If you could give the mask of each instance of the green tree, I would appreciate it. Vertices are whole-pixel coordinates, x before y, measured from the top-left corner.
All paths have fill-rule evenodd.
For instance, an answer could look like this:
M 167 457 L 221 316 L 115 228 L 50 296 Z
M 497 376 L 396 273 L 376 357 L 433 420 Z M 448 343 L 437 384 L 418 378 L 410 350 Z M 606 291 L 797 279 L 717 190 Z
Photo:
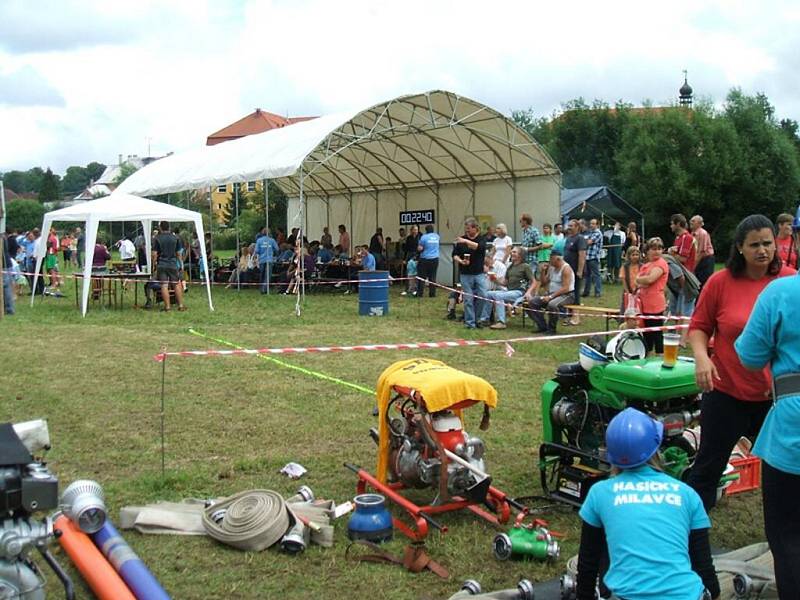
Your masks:
M 42 178 L 41 185 L 39 189 L 39 201 L 43 203 L 46 202 L 56 202 L 60 200 L 60 180 L 59 176 L 53 173 L 49 166 Z
M 34 167 L 25 172 L 25 178 L 26 182 L 25 184 L 26 190 L 24 191 L 40 194 L 45 176 L 45 171 L 38 167 Z
M 101 176 L 106 169 L 106 165 L 94 161 L 87 164 L 86 169 L 86 173 L 89 180 L 93 181 L 97 181 Z
M 282 227 L 285 231 L 286 223 L 286 213 L 288 200 L 282 189 L 270 179 L 268 183 L 269 199 L 269 219 L 270 227 L 273 231 L 278 227 Z M 248 193 L 240 197 L 240 210 L 244 197 L 245 208 L 258 214 L 261 220 L 262 227 L 265 223 L 265 201 L 263 187 L 262 185 L 257 191 Z M 231 196 L 231 202 L 233 202 L 233 196 Z
M 18 170 L 13 170 L 3 174 L 3 181 L 6 188 L 20 194 L 27 193 L 30 191 L 27 186 L 27 180 L 26 173 Z
M 734 88 L 728 95 L 721 118 L 727 120 L 737 133 L 739 152 L 738 159 L 725 201 L 724 209 L 720 219 L 720 225 L 726 233 L 731 233 L 737 222 L 750 213 L 762 213 L 773 219 L 781 212 L 793 212 L 800 192 L 800 155 L 796 146 L 774 118 L 774 109 L 764 94 L 749 96 Z
M 36 200 L 26 199 L 15 199 L 7 202 L 7 225 L 9 229 L 17 228 L 21 231 L 29 230 L 40 226 L 44 215 L 46 211 L 42 204 Z
M 618 171 L 617 188 L 625 198 L 644 213 L 648 235 L 657 234 L 670 241 L 669 216 L 681 211 L 689 217 L 700 211 L 713 233 L 724 207 L 739 156 L 736 131 L 725 120 L 715 119 L 711 112 L 670 109 L 654 112 L 646 111 L 634 116 L 625 131 L 615 159 Z
M 69 166 L 66 170 L 65 174 L 62 180 L 62 188 L 64 192 L 74 195 L 79 193 L 85 189 L 89 182 L 89 177 L 85 168 L 78 166 Z

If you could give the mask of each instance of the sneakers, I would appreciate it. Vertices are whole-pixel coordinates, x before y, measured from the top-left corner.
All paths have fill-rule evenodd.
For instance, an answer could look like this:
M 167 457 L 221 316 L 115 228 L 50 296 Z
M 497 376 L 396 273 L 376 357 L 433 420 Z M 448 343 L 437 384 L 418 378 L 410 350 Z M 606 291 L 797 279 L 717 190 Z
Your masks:
M 400 296 L 407 296 L 408 294 L 408 292 L 404 291 L 402 292 L 401 292 Z
M 489 327 L 490 329 L 495 330 L 503 330 L 507 328 L 506 324 L 502 322 L 498 321 Z
M 454 310 L 448 311 L 446 318 L 448 320 L 456 320 L 456 314 Z
M 153 305 L 151 301 L 149 300 L 148 300 L 143 307 L 143 309 L 147 310 L 151 309 Z
M 477 323 L 477 327 L 480 328 L 486 328 L 490 327 L 490 325 L 489 321 L 480 321 Z

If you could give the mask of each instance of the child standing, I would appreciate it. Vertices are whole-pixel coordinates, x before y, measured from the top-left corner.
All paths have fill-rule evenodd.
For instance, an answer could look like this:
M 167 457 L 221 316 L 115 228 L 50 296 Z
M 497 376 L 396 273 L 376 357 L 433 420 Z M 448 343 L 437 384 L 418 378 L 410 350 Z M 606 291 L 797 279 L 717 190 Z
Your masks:
M 407 290 L 401 293 L 402 296 L 408 295 L 415 296 L 417 295 L 417 279 L 416 279 L 418 267 L 418 262 L 416 253 L 410 255 L 406 263 L 406 274 L 408 278 L 408 283 Z

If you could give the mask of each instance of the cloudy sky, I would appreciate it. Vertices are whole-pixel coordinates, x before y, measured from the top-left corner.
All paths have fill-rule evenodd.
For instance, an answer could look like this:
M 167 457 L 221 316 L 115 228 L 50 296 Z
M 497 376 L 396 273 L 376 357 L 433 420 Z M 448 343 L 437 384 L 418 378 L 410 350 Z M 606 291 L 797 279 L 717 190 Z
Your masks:
M 43 166 L 62 173 L 68 165 L 116 161 L 118 154 L 157 155 L 203 145 L 207 135 L 259 107 L 280 114 L 309 115 L 362 107 L 406 93 L 442 88 L 479 100 L 503 112 L 529 107 L 545 116 L 573 97 L 664 103 L 675 100 L 685 67 L 696 94 L 720 104 L 731 87 L 768 94 L 780 117 L 800 118 L 800 2 L 756 2 L 738 0 L 649 2 L 440 1 L 434 0 L 253 1 L 155 0 L 83 1 L 1 0 L 0 15 L 0 171 Z

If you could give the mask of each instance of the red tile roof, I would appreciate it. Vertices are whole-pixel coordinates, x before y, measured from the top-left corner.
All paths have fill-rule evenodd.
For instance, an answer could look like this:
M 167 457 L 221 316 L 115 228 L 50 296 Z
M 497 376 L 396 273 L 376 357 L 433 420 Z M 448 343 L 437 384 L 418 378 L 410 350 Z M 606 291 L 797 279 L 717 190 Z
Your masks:
M 223 142 L 274 129 L 283 127 L 291 124 L 316 118 L 312 116 L 308 117 L 283 117 L 257 108 L 254 112 L 208 136 L 207 141 L 207 145 L 214 145 Z

